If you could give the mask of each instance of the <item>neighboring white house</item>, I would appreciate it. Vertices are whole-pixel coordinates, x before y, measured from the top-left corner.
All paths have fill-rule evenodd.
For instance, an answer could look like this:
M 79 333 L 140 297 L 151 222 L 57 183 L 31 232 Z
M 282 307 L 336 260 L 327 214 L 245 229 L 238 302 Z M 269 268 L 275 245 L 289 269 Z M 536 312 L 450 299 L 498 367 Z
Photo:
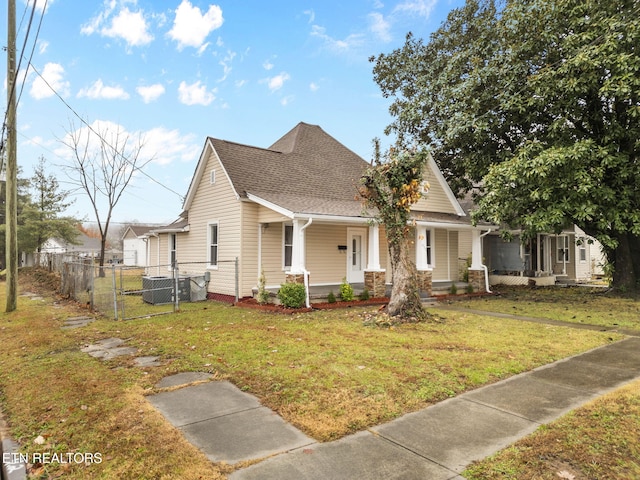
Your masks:
M 123 264 L 127 266 L 137 266 L 146 267 L 148 259 L 147 250 L 148 233 L 152 228 L 157 228 L 157 225 L 129 225 L 124 232 L 122 237 L 123 243 Z
M 486 236 L 483 243 L 483 256 L 491 274 L 489 278 L 492 284 L 527 285 L 531 279 L 538 285 L 554 285 L 557 281 L 582 282 L 590 281 L 594 276 L 601 274 L 604 261 L 601 257 L 601 246 L 596 240 L 588 236 L 575 225 L 559 234 L 539 234 L 533 239 L 523 244 L 518 232 L 514 232 L 512 241 L 503 240 L 497 233 Z M 592 259 L 598 258 L 597 262 Z
M 92 256 L 97 257 L 100 253 L 100 239 L 87 236 L 84 232 L 80 232 L 76 239 L 77 244 L 72 244 L 58 238 L 47 239 L 41 248 L 41 253 L 72 253 L 84 256 Z

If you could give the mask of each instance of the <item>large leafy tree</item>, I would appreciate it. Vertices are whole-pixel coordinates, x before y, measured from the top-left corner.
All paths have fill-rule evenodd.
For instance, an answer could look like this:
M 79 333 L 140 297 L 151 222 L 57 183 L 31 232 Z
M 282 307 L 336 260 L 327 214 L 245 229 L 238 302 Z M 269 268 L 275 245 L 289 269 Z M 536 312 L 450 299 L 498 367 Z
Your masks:
M 395 118 L 387 130 L 396 132 L 408 140 L 430 144 L 437 162 L 459 192 L 481 186 L 477 216 L 523 230 L 525 238 L 539 232 L 557 232 L 574 223 L 601 242 L 614 269 L 613 286 L 627 290 L 637 290 L 640 277 L 640 160 L 640 0 L 509 0 L 499 5 L 492 1 L 468 0 L 464 7 L 452 11 L 444 25 L 425 43 L 409 35 L 403 48 L 375 58 L 374 76 L 386 96 L 395 98 L 390 109 Z

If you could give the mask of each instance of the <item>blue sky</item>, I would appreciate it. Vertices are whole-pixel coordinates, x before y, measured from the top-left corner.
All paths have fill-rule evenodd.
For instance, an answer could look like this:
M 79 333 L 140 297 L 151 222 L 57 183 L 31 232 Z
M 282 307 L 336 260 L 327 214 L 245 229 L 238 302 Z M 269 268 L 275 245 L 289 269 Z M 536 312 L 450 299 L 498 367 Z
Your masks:
M 372 154 L 371 142 L 391 121 L 387 101 L 373 81 L 370 57 L 402 46 L 407 31 L 425 39 L 462 0 L 290 0 L 233 0 L 216 2 L 196 0 L 117 0 L 93 1 L 51 0 L 38 2 L 22 65 L 18 119 L 18 161 L 24 176 L 30 176 L 40 155 L 46 158 L 48 171 L 55 174 L 63 188 L 71 188 L 62 168 L 71 152 L 62 144 L 68 134 L 84 127 L 80 117 L 94 128 L 144 139 L 143 158 L 153 160 L 144 168 L 145 175 L 136 175 L 114 212 L 114 221 L 169 222 L 177 217 L 206 137 L 210 136 L 266 148 L 301 121 L 316 124 L 368 161 Z M 22 51 L 32 0 L 17 0 L 18 51 Z M 79 194 L 69 212 L 88 221 L 94 220 L 88 200 Z M 6 7 L 0 13 L 2 43 L 6 42 Z M 32 64 L 37 71 L 24 69 L 33 48 Z M 42 17 L 42 24 L 36 40 L 36 30 Z M 0 65 L 6 73 L 6 57 Z

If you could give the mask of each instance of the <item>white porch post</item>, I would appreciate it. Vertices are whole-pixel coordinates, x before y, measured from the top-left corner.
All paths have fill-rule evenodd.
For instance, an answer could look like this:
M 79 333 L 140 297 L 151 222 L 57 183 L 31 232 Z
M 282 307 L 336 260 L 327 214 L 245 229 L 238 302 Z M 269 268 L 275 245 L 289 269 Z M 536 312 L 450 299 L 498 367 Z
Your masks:
M 301 227 L 301 220 L 295 219 L 293 221 L 292 257 L 291 262 L 291 268 L 289 273 L 294 274 L 302 274 L 304 271 L 305 260 L 304 252 L 305 246 L 304 231 Z
M 368 248 L 367 271 L 381 271 L 380 261 L 379 228 L 379 224 L 374 224 L 369 226 L 368 244 Z
M 476 229 L 472 229 L 472 261 L 470 269 L 475 270 L 483 270 L 482 253 L 482 245 L 480 233 L 480 230 Z

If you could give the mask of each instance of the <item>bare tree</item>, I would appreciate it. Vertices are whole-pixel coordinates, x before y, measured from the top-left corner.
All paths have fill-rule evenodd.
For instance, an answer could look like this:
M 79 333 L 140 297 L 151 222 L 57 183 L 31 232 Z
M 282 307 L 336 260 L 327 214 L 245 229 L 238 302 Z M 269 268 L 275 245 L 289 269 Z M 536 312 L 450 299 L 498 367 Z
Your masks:
M 95 122 L 92 126 L 75 129 L 72 122 L 62 143 L 71 150 L 72 163 L 64 167 L 71 182 L 87 195 L 92 206 L 100 235 L 101 245 L 99 261 L 100 267 L 104 266 L 105 250 L 113 211 L 136 172 L 145 167 L 153 158 L 143 160 L 141 154 L 144 144 L 141 135 L 134 140 L 116 124 Z

